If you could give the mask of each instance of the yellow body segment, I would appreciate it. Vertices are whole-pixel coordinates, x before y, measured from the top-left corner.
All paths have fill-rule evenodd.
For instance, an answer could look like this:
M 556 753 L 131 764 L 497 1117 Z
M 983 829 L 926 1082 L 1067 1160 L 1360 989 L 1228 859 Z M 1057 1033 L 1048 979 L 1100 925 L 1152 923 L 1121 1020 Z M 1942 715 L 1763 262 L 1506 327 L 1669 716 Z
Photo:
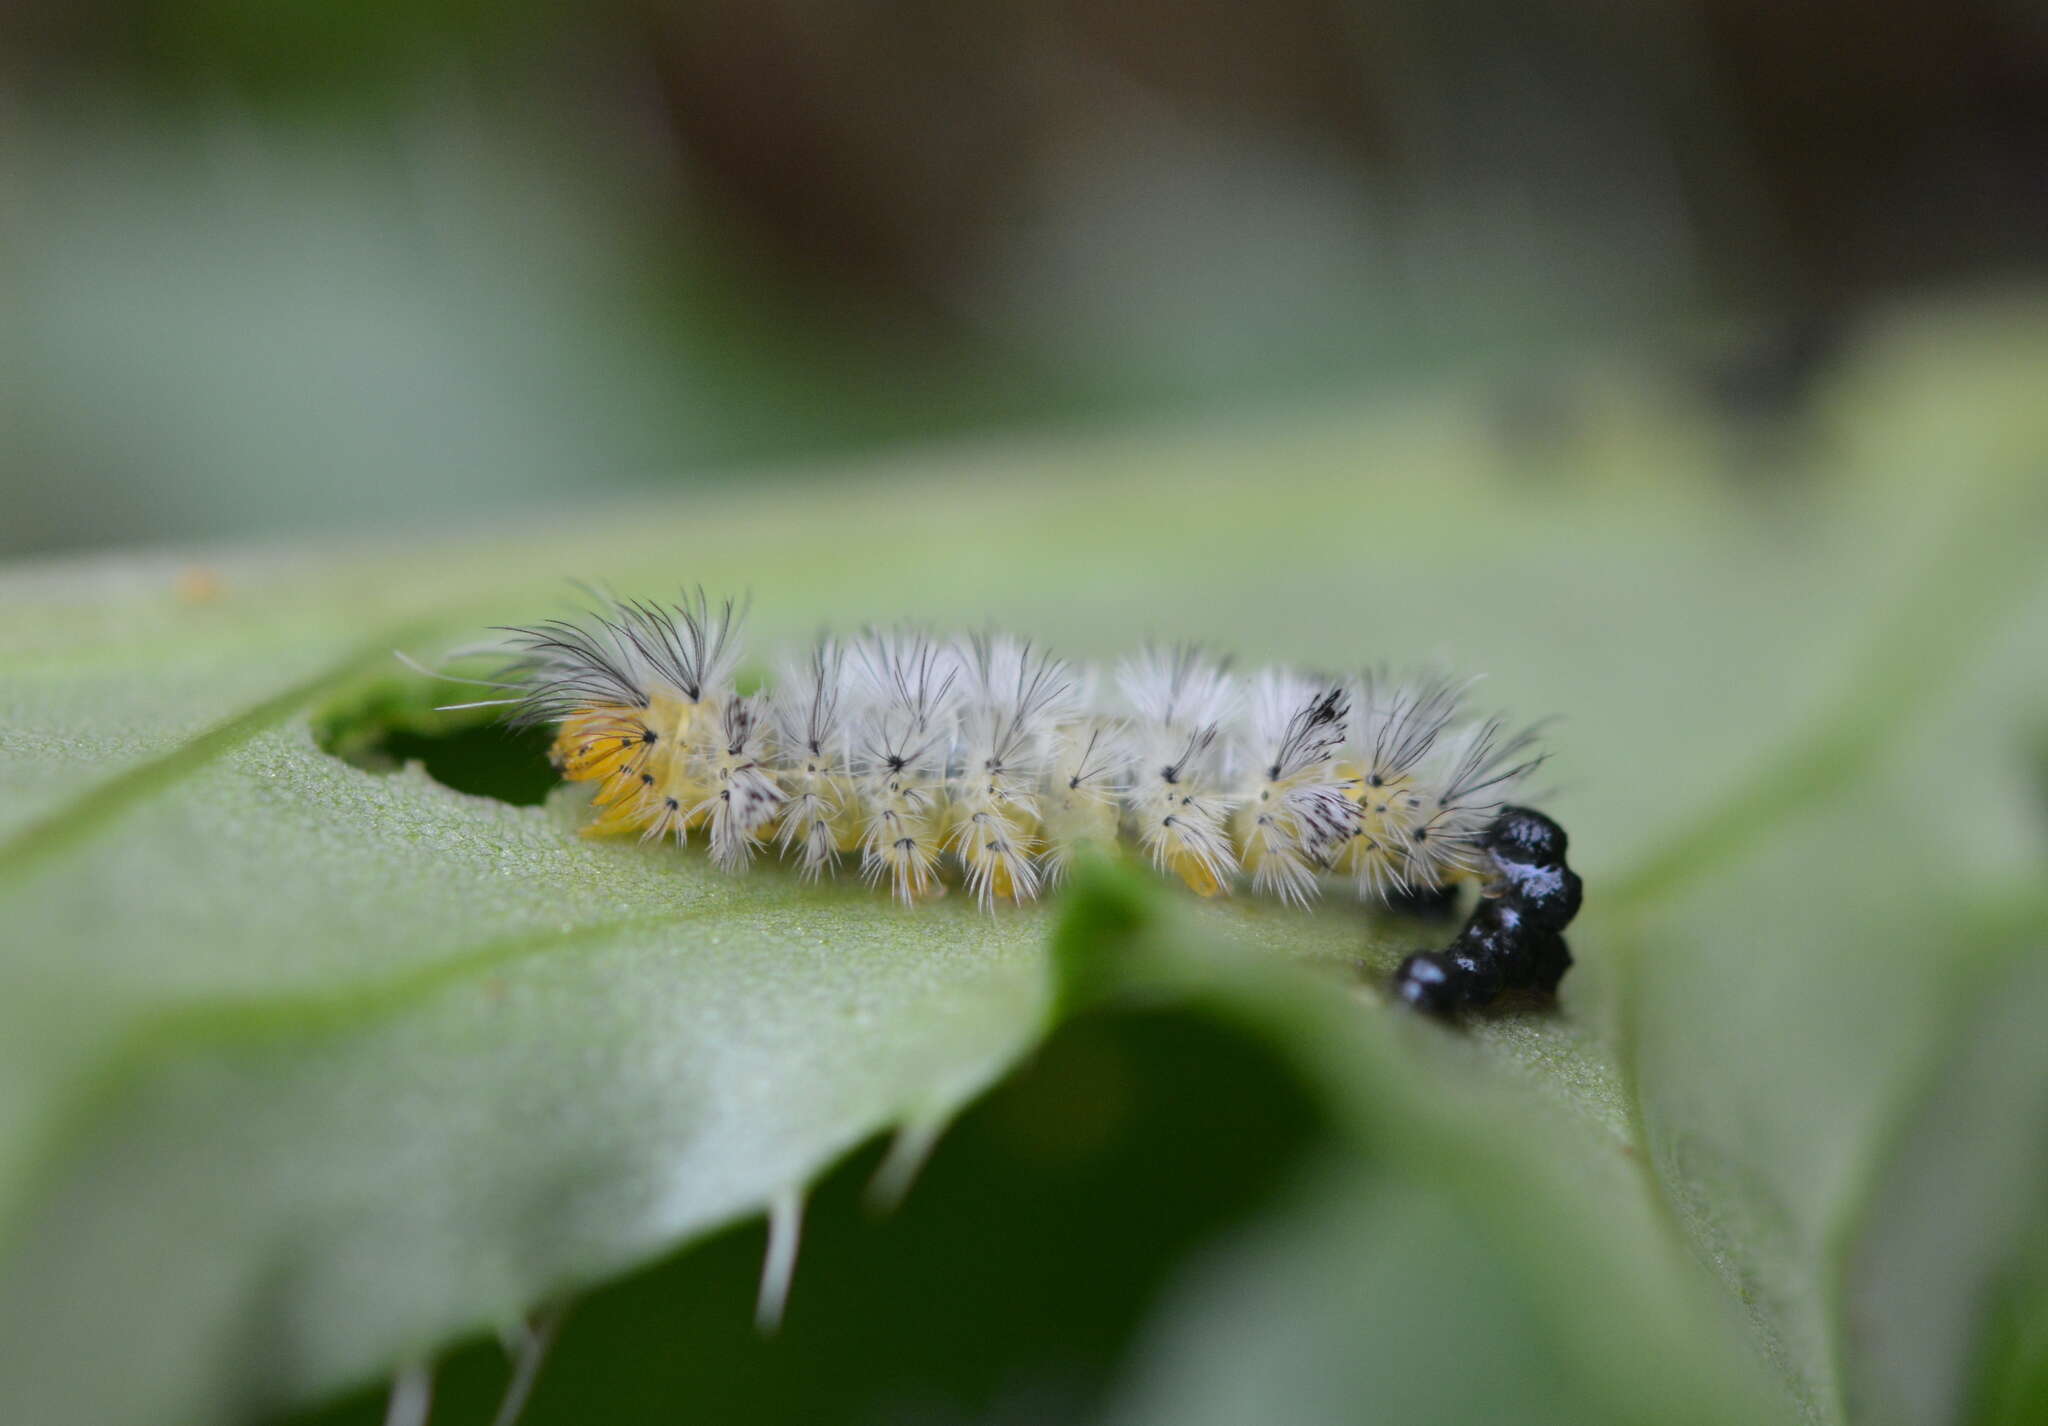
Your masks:
M 893 776 L 885 785 L 873 823 L 863 831 L 863 846 L 898 898 L 906 902 L 935 899 L 946 892 L 937 872 L 948 812 L 936 790 Z
M 563 721 L 550 748 L 550 758 L 566 780 L 583 781 L 607 779 L 645 748 L 646 709 L 606 706 L 584 710 Z
M 993 895 L 996 899 L 1015 902 L 1016 897 L 1016 885 L 1007 861 L 997 862 L 990 873 L 990 882 Z
M 972 798 L 955 802 L 946 810 L 949 822 L 948 844 L 967 871 L 971 885 L 985 885 L 993 899 L 1016 901 L 1019 888 L 1018 866 L 1025 863 L 1038 844 L 1039 820 L 1028 798 L 1015 794 L 1005 783 L 991 783 L 978 786 Z M 1026 864 L 1023 879 L 1029 886 L 1032 877 Z
M 1341 764 L 1341 769 L 1350 786 L 1344 794 L 1359 806 L 1359 831 L 1346 843 L 1332 870 L 1382 886 L 1400 885 L 1408 862 L 1408 843 L 1423 811 L 1423 801 L 1410 775 L 1385 775 L 1369 768 Z
M 1042 819 L 1042 832 L 1046 842 L 1055 846 L 1072 847 L 1085 844 L 1107 847 L 1116 843 L 1119 835 L 1120 811 L 1115 801 L 1108 797 L 1069 789 L 1062 797 L 1049 800 Z
M 763 830 L 764 839 L 783 837 L 790 814 L 803 819 L 791 841 L 801 841 L 814 824 L 822 824 L 834 850 L 842 854 L 859 849 L 863 835 L 856 785 L 850 777 L 829 772 L 815 764 L 809 764 L 788 776 L 785 790 L 797 812 L 779 816 Z
M 1227 819 L 1209 810 L 1196 796 L 1167 781 L 1150 788 L 1133 813 L 1146 849 L 1157 867 L 1180 879 L 1191 891 L 1206 898 L 1228 893 L 1227 874 L 1235 870 Z
M 1229 827 L 1234 851 L 1244 872 L 1255 875 L 1270 857 L 1297 857 L 1302 841 L 1301 819 L 1287 808 L 1286 796 L 1291 789 L 1300 785 L 1303 778 L 1284 782 L 1265 782 L 1257 796 L 1242 803 L 1231 814 Z
M 688 739 L 704 705 L 658 695 L 642 708 L 601 707 L 582 711 L 565 720 L 550 753 L 566 780 L 599 782 L 592 801 L 599 815 L 580 832 L 591 837 L 637 834 L 684 825 L 688 812 L 704 801 Z
M 836 807 L 828 819 L 837 851 L 849 854 L 859 849 L 864 837 L 856 788 L 851 778 L 833 775 L 825 780 L 836 800 Z
M 1223 894 L 1226 889 L 1202 858 L 1186 852 L 1173 852 L 1166 857 L 1167 869 L 1180 878 L 1191 891 L 1205 898 L 1210 898 Z

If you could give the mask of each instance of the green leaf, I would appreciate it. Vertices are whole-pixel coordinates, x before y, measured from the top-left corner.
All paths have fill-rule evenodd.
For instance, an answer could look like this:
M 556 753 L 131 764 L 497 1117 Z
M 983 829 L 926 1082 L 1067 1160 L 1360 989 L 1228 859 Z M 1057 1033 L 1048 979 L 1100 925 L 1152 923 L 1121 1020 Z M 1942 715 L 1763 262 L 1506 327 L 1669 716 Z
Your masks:
M 577 841 L 568 809 L 519 811 L 444 791 L 415 771 L 381 779 L 326 758 L 304 728 L 257 731 L 28 876 L 20 945 L 44 1029 L 13 1045 L 42 1052 L 9 1078 L 42 1100 L 10 1166 L 35 1205 L 16 1223 L 0 1331 L 36 1369 L 33 1419 L 201 1418 L 227 1400 L 258 1408 L 356 1378 L 456 1330 L 515 1317 L 545 1292 L 623 1268 L 656 1247 L 750 1211 L 882 1128 L 941 1119 L 1029 1045 L 1046 1005 L 1035 916 L 991 921 L 958 904 L 912 919 L 865 895 L 812 895 L 774 877 L 731 882 L 690 861 Z M 108 1332 L 137 1346 L 111 1366 L 100 1358 Z
M 1792 1408 L 1822 1420 L 1998 1418 L 2039 1387 L 2038 1079 L 2000 1014 L 2037 963 L 2039 811 L 2029 758 L 2043 707 L 2043 326 L 1962 314 L 1898 327 L 1839 381 L 1832 443 L 1803 487 L 1744 497 L 1721 480 L 1711 433 L 1636 381 L 1589 384 L 1569 470 L 1541 481 L 1478 430 L 1465 394 L 1171 435 L 945 451 L 743 499 L 604 511 L 547 531 L 408 547 L 228 557 L 195 581 L 164 560 L 22 570 L 0 584 L 0 1396 L 36 1422 L 238 1419 L 320 1398 L 800 1194 L 829 1165 L 876 1136 L 906 1130 L 896 1176 L 946 1121 L 1083 1008 L 1166 1003 L 1265 1048 L 1326 1117 L 1316 1157 L 1232 1255 L 1178 1272 L 1114 1409 L 1130 1420 L 1218 1413 L 1252 1382 L 1295 1400 L 1521 1404 L 1532 1419 L 1753 1421 Z M 364 717 L 412 717 L 430 694 L 387 651 L 432 655 L 489 625 L 542 615 L 569 574 L 655 591 L 685 581 L 754 589 L 763 643 L 800 635 L 821 618 L 1003 619 L 1083 655 L 1110 655 L 1144 635 L 1204 634 L 1254 656 L 1341 664 L 1451 652 L 1505 703 L 1559 712 L 1556 799 L 1590 889 L 1563 1016 L 1509 1009 L 1456 1036 L 1402 1020 L 1369 989 L 1422 929 L 1255 904 L 1180 906 L 1111 872 L 1074 906 L 984 919 L 957 899 L 908 914 L 853 889 L 809 891 L 774 869 L 729 881 L 693 857 L 578 839 L 573 796 L 520 807 L 333 756 Z M 1452 1379 L 1465 1340 L 1483 1344 L 1492 1383 Z M 1940 1235 L 1949 1190 L 1977 1206 L 1962 1240 Z M 1953 1142 L 1958 1103 L 1990 1127 Z M 1742 1333 L 1774 1369 L 1761 1389 Z
M 1395 1420 L 1527 1419 L 1534 1421 L 1760 1421 L 1783 1415 L 1661 1222 L 1620 1145 L 1591 1124 L 1478 1070 L 1472 1047 L 1419 1022 L 1357 1021 L 1355 1010 L 1316 986 L 1164 912 L 1120 947 L 1110 994 L 1165 995 L 1266 1039 L 1326 1101 L 1339 1151 L 1308 1173 L 1276 1229 L 1238 1247 L 1237 1261 L 1199 1275 L 1154 1353 L 1167 1367 L 1135 1385 L 1130 1421 L 1237 1420 L 1258 1400 L 1295 1400 L 1288 1419 L 1344 1421 L 1366 1400 Z M 1063 941 L 1068 960 L 1104 951 Z

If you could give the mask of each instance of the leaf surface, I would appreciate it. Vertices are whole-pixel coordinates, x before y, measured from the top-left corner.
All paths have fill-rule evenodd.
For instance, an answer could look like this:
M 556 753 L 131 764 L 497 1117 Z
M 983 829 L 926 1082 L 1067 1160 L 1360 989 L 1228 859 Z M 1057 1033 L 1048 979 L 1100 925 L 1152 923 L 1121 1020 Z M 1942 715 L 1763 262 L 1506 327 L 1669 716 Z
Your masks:
M 2038 786 L 2020 762 L 2047 696 L 2041 575 L 2044 329 L 1951 317 L 1900 327 L 1842 380 L 1835 443 L 1808 484 L 1764 504 L 1721 481 L 1708 430 L 1642 397 L 1592 407 L 1570 471 L 1533 481 L 1519 456 L 1476 434 L 1466 393 L 1231 428 L 933 452 L 840 479 L 491 537 L 217 559 L 196 598 L 176 561 L 115 561 L 14 572 L 0 588 L 0 1394 L 36 1421 L 208 1421 L 310 1401 L 790 1196 L 873 1135 L 936 1126 L 1029 1053 L 1087 991 L 1091 944 L 1123 993 L 1179 996 L 1274 1047 L 1334 1110 L 1335 1155 L 1235 1268 L 1192 1278 L 1123 1406 L 1135 1420 L 1205 1398 L 1203 1301 L 1333 1273 L 1344 1282 L 1325 1338 L 1274 1328 L 1268 1363 L 1335 1390 L 1358 1332 L 1411 1332 L 1385 1316 L 1392 1289 L 1446 1265 L 1437 1312 L 1484 1311 L 1530 1401 L 1618 1420 L 1676 1389 L 1703 1420 L 1755 1419 L 1747 1366 L 1720 1342 L 1715 1277 L 1740 1306 L 1785 1401 L 1818 1419 L 1960 1420 L 1979 1373 L 2034 1380 L 1986 1341 L 2025 1340 L 2040 1279 L 1994 1268 L 2037 1230 L 2024 1202 L 2040 1160 L 1945 1145 L 1946 1096 L 2012 1126 L 2036 1081 L 1979 1045 L 1998 998 L 2039 952 L 2018 890 L 2040 849 Z M 1124 928 L 1081 921 L 1055 964 L 1046 910 L 983 918 L 959 898 L 907 915 L 852 887 L 809 891 L 775 870 L 731 881 L 690 856 L 577 839 L 574 798 L 519 808 L 333 758 L 314 733 L 383 701 L 418 707 L 432 695 L 387 658 L 394 645 L 428 657 L 488 626 L 550 613 L 565 575 L 656 593 L 683 581 L 754 590 L 763 644 L 866 618 L 1000 619 L 1082 656 L 1111 656 L 1145 636 L 1205 635 L 1252 657 L 1342 666 L 1447 653 L 1525 712 L 1560 711 L 1555 798 L 1591 890 L 1564 1016 L 1505 1011 L 1457 1040 L 1394 1019 L 1349 969 L 1360 956 L 1380 973 L 1427 931 L 1329 908 L 1310 917 L 1243 902 L 1171 911 L 1174 944 L 1119 958 Z M 1906 1353 L 1901 1263 L 1924 1260 L 1944 1162 L 1982 1209 L 1937 1333 Z

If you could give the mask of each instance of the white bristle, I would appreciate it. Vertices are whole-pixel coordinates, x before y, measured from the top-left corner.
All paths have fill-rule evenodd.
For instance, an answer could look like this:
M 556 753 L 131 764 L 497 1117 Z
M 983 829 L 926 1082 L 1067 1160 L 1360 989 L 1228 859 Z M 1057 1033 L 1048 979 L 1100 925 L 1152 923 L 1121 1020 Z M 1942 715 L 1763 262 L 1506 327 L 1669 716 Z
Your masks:
M 1128 845 L 1205 895 L 1226 894 L 1243 875 L 1255 892 L 1306 905 L 1336 878 L 1372 902 L 1485 874 L 1483 838 L 1512 791 L 1540 762 L 1535 731 L 1465 714 L 1466 685 L 1435 674 L 1402 679 L 1378 668 L 1346 680 L 1272 668 L 1241 677 L 1196 644 L 1148 645 L 1106 674 L 1066 662 L 1031 641 L 992 631 L 949 640 L 912 626 L 872 628 L 845 642 L 826 636 L 782 667 L 769 693 L 739 695 L 741 606 L 693 592 L 668 605 L 596 596 L 598 610 L 507 632 L 508 664 L 478 685 L 502 693 L 515 721 L 556 725 L 555 760 L 569 779 L 596 783 L 594 830 L 682 842 L 701 828 L 716 866 L 737 873 L 770 849 L 815 880 L 856 851 L 863 876 L 907 904 L 941 894 L 950 875 L 983 906 L 1032 900 L 1062 881 L 1080 847 Z

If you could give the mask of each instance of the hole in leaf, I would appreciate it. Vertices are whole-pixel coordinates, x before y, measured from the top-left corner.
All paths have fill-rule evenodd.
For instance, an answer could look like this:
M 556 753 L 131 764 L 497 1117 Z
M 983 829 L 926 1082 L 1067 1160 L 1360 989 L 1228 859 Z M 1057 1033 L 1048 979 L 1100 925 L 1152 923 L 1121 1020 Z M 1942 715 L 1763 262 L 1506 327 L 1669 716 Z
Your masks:
M 367 771 L 393 773 L 410 762 L 419 762 L 430 777 L 451 789 L 523 806 L 540 804 L 559 779 L 546 758 L 551 735 L 546 728 L 509 729 L 493 709 L 438 711 L 433 705 L 444 693 L 425 681 L 384 680 L 336 701 L 315 719 L 315 737 L 325 751 Z

